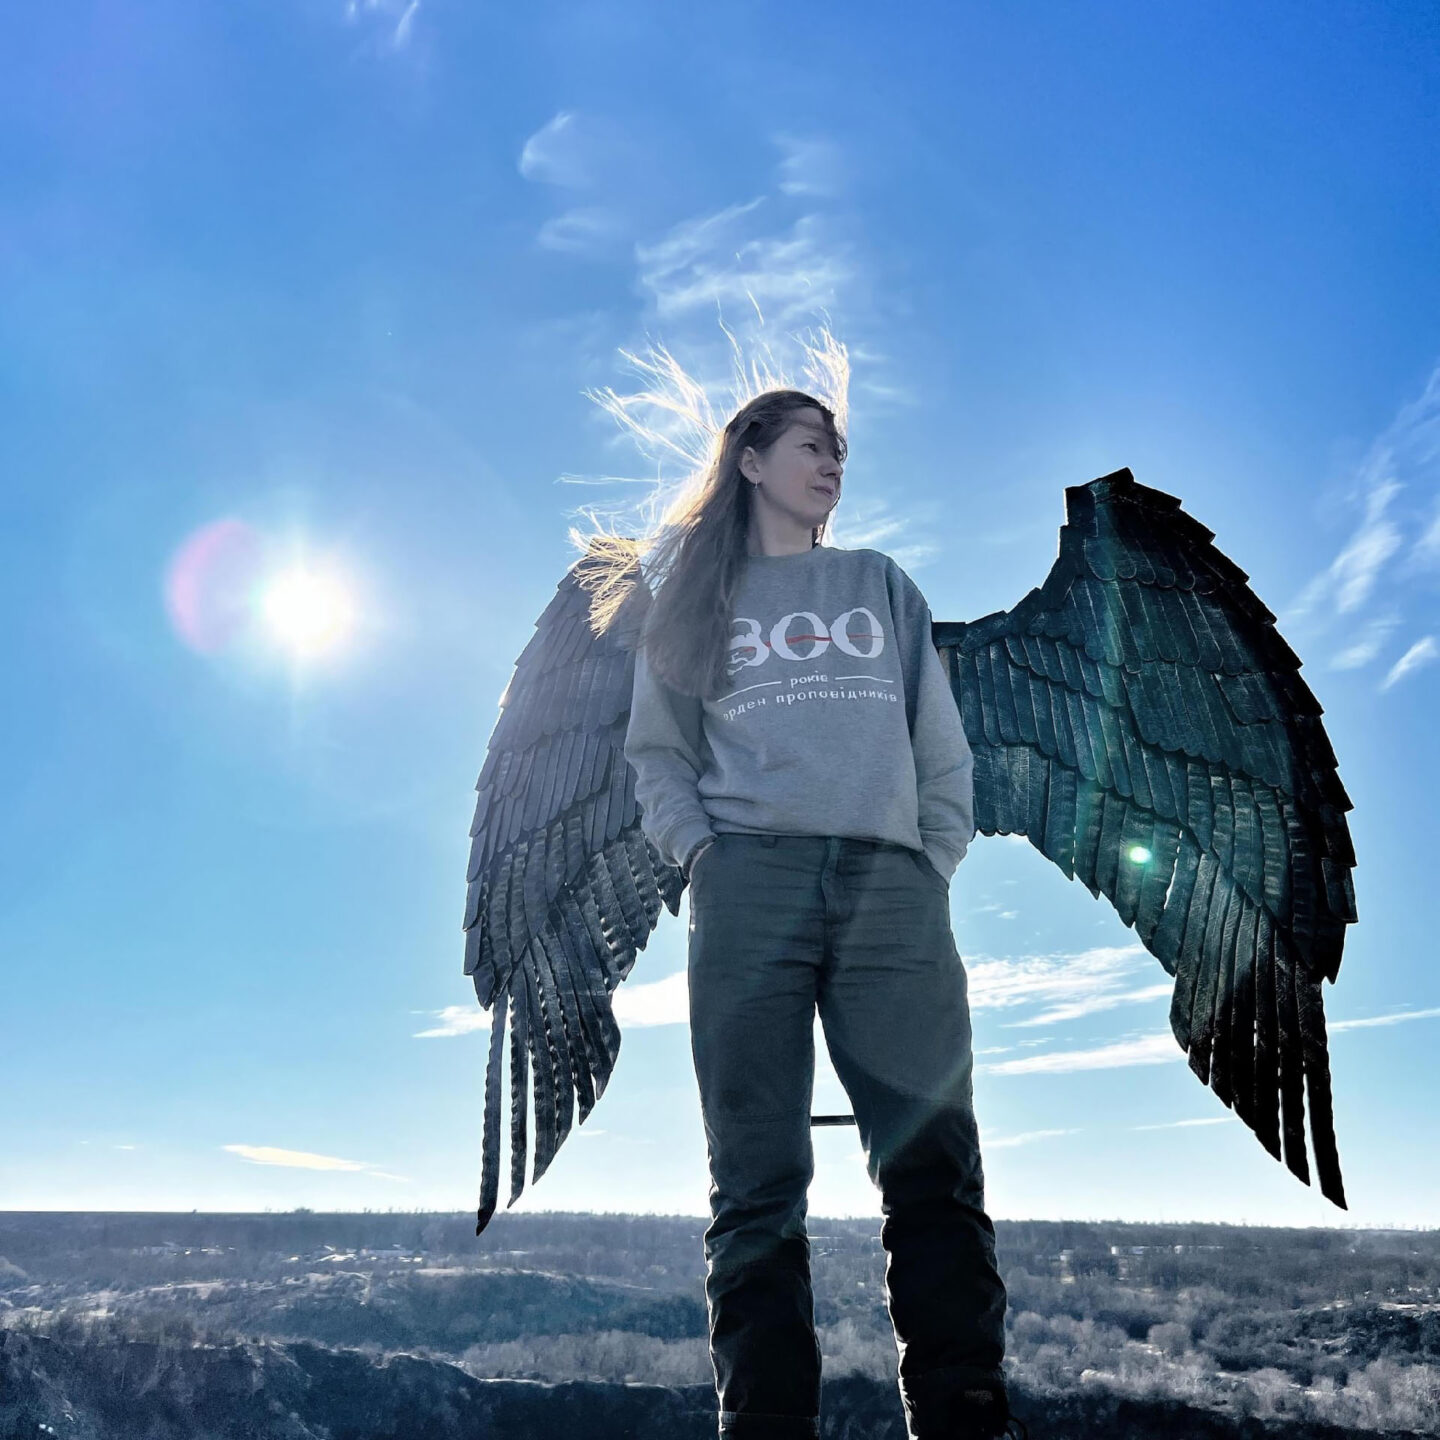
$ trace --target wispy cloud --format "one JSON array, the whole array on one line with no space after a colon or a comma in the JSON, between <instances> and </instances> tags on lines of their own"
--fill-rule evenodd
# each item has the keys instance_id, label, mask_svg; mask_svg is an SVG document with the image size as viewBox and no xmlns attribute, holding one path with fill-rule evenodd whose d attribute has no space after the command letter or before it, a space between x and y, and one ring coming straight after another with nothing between
<instances>
[{"instance_id":1,"label":"wispy cloud","mask_svg":"<svg viewBox=\"0 0 1440 1440\"><path fill-rule=\"evenodd\" d=\"M1380 654L1391 633L1396 629L1399 623L1399 616L1392 612L1371 619L1347 647L1338 652L1330 661L1331 668L1341 670L1356 669L1368 664Z\"/></svg>"},{"instance_id":2,"label":"wispy cloud","mask_svg":"<svg viewBox=\"0 0 1440 1440\"><path fill-rule=\"evenodd\" d=\"M221 1148L255 1164L319 1170L362 1171L368 1168L365 1163L312 1153L267 1146L254 1146L239 1144L229 1144Z\"/></svg>"},{"instance_id":3,"label":"wispy cloud","mask_svg":"<svg viewBox=\"0 0 1440 1440\"><path fill-rule=\"evenodd\" d=\"M822 137L802 137L786 133L780 133L771 138L783 153L778 168L778 187L784 194L830 198L838 195L843 187L843 159L840 149L834 142Z\"/></svg>"},{"instance_id":4,"label":"wispy cloud","mask_svg":"<svg viewBox=\"0 0 1440 1440\"><path fill-rule=\"evenodd\" d=\"M754 212L767 201L764 195L681 223L655 243L635 247L641 286L650 293L657 316L666 321L699 311L708 317L729 307L734 316L752 307L761 323L782 327L815 317L816 312L836 306L855 270L832 230L815 214L804 214L778 233L748 233Z\"/></svg>"},{"instance_id":5,"label":"wispy cloud","mask_svg":"<svg viewBox=\"0 0 1440 1440\"><path fill-rule=\"evenodd\" d=\"M891 510L888 500L881 497L860 496L846 499L843 514L837 514L835 529L838 542L851 549L864 548L883 549L908 571L920 568L942 551L937 543L921 541L905 542L904 537L916 528L913 518L898 518ZM1006 912L1000 918L1014 918L1014 912Z\"/></svg>"},{"instance_id":6,"label":"wispy cloud","mask_svg":"<svg viewBox=\"0 0 1440 1440\"><path fill-rule=\"evenodd\" d=\"M993 1138L985 1137L983 1148L989 1150L1004 1148L1014 1148L1057 1137L1080 1133L1078 1129L1046 1129Z\"/></svg>"},{"instance_id":7,"label":"wispy cloud","mask_svg":"<svg viewBox=\"0 0 1440 1440\"><path fill-rule=\"evenodd\" d=\"M517 164L520 174L527 180L570 188L584 188L592 183L592 174L586 162L584 133L573 111L560 110L524 142Z\"/></svg>"},{"instance_id":8,"label":"wispy cloud","mask_svg":"<svg viewBox=\"0 0 1440 1440\"><path fill-rule=\"evenodd\" d=\"M1410 558L1411 562L1418 567L1429 568L1440 567L1440 497L1437 497L1433 507L1433 515L1425 531L1415 543Z\"/></svg>"},{"instance_id":9,"label":"wispy cloud","mask_svg":"<svg viewBox=\"0 0 1440 1440\"><path fill-rule=\"evenodd\" d=\"M655 467L646 478L605 475L603 484L632 484L649 492L649 499L619 501L604 512L611 524L646 527L656 512L656 475L680 470L657 488L687 484L703 466L718 426L751 394L780 384L799 384L835 405L842 429L848 430L849 365L833 394L824 372L835 355L865 357L866 369L854 379L869 416L914 404L915 397L883 371L885 361L848 332L864 326L872 302L862 236L849 215L828 204L847 188L845 154L825 135L781 132L770 137L781 153L769 188L707 207L641 235L634 217L652 214L665 202L653 176L663 173L664 154L641 155L634 139L569 109L559 111L525 142L517 164L526 179L585 194L585 202L545 222L538 236L542 247L581 256L609 252L632 233L636 289L644 304L638 322L648 336L663 329L665 342L618 348L641 372L678 391L656 404L654 383L638 394L620 396L606 386L585 392L616 416L650 407L643 427L624 419L617 444L635 440ZM833 543L852 548L884 548L908 569L920 568L939 554L930 515L911 513L903 522L893 517L906 498L850 490L835 520ZM698 394L717 414L698 455L686 440ZM848 333L817 368L817 351L800 331L820 327L826 337ZM566 476L566 483L595 484L584 476ZM628 204L613 201L619 192L632 195Z\"/></svg>"},{"instance_id":10,"label":"wispy cloud","mask_svg":"<svg viewBox=\"0 0 1440 1440\"><path fill-rule=\"evenodd\" d=\"M1228 1115L1140 1125L1131 1127L1135 1131L1152 1131L1213 1126L1230 1123L1233 1117Z\"/></svg>"},{"instance_id":11,"label":"wispy cloud","mask_svg":"<svg viewBox=\"0 0 1440 1440\"><path fill-rule=\"evenodd\" d=\"M1387 690L1407 675L1434 661L1440 653L1434 636L1426 635L1410 647L1390 669L1382 685L1382 690Z\"/></svg>"},{"instance_id":12,"label":"wispy cloud","mask_svg":"<svg viewBox=\"0 0 1440 1440\"><path fill-rule=\"evenodd\" d=\"M346 0L345 11L346 19L351 23L371 23L379 31L387 48L400 51L408 46L412 38L415 18L420 8L420 0Z\"/></svg>"},{"instance_id":13,"label":"wispy cloud","mask_svg":"<svg viewBox=\"0 0 1440 1440\"><path fill-rule=\"evenodd\" d=\"M419 0L410 0L401 13L392 36L392 43L398 48L405 46L410 39L414 19L419 9Z\"/></svg>"},{"instance_id":14,"label":"wispy cloud","mask_svg":"<svg viewBox=\"0 0 1440 1440\"><path fill-rule=\"evenodd\" d=\"M1017 961L982 961L968 968L971 1011L1014 1007L1100 987L1098 992L1055 1005L1033 1018L1013 1023L1009 1028L1024 1028L1062 1022L1121 1006L1170 994L1170 982L1119 992L1104 989L1128 971L1133 955L1146 953L1140 946L1100 948L1074 956L1031 957ZM1170 1032L1078 1051L1053 1052L981 1066L993 1074L1037 1073L1126 1067L1183 1058ZM687 972L679 971L661 980L638 984L626 981L612 994L613 1013L622 1030L690 1023ZM476 1006L454 1005L430 1013L438 1023L414 1034L414 1038L450 1038L490 1029L490 1013ZM1329 1023L1329 1033L1440 1017L1440 1007ZM1015 1046L993 1046L976 1050L977 1056L1005 1053ZM1019 1042L1022 1049L1048 1044L1049 1037ZM1221 1123L1217 1121L1182 1121L1175 1125Z\"/></svg>"},{"instance_id":15,"label":"wispy cloud","mask_svg":"<svg viewBox=\"0 0 1440 1440\"><path fill-rule=\"evenodd\" d=\"M572 192L588 192L607 197L607 203L618 205L648 183L648 177L659 168L659 158L648 139L602 113L561 109L524 141L517 159L518 172L528 181Z\"/></svg>"},{"instance_id":16,"label":"wispy cloud","mask_svg":"<svg viewBox=\"0 0 1440 1440\"><path fill-rule=\"evenodd\" d=\"M583 258L614 258L630 240L631 228L626 197L632 195L639 177L651 168L641 144L621 126L603 116L562 109L524 141L516 164L525 180L569 192L588 192L594 197L545 220L536 235L537 244L544 249Z\"/></svg>"},{"instance_id":17,"label":"wispy cloud","mask_svg":"<svg viewBox=\"0 0 1440 1440\"><path fill-rule=\"evenodd\" d=\"M1134 1040L1114 1043L1089 1049L1047 1053L1021 1059L1000 1062L983 1067L989 1074L1062 1073L1089 1070L1122 1068L1170 1062L1184 1057L1173 1036L1168 1031Z\"/></svg>"},{"instance_id":18,"label":"wispy cloud","mask_svg":"<svg viewBox=\"0 0 1440 1440\"><path fill-rule=\"evenodd\" d=\"M612 995L613 1012L617 1023L624 1029L689 1023L687 972L679 971L660 980L645 983L625 982ZM478 1005L450 1005L437 1011L421 1012L431 1015L437 1023L414 1034L412 1038L452 1038L490 1029L491 1011L481 1009Z\"/></svg>"},{"instance_id":19,"label":"wispy cloud","mask_svg":"<svg viewBox=\"0 0 1440 1440\"><path fill-rule=\"evenodd\" d=\"M413 1038L448 1038L490 1029L490 1012L482 1009L477 1005L451 1005L429 1013L437 1022L434 1026L415 1033Z\"/></svg>"},{"instance_id":20,"label":"wispy cloud","mask_svg":"<svg viewBox=\"0 0 1440 1440\"><path fill-rule=\"evenodd\" d=\"M1310 632L1317 644L1324 635L1339 643L1327 661L1333 669L1358 670L1385 656L1397 632L1404 630L1404 613L1428 602L1435 570L1440 567L1440 369L1434 369L1417 399L1401 407L1364 455L1342 507L1358 516L1332 561L1306 585L1284 619ZM1406 651L1389 666L1382 691L1436 657L1434 638L1429 634L1418 640L1409 637Z\"/></svg>"},{"instance_id":21,"label":"wispy cloud","mask_svg":"<svg viewBox=\"0 0 1440 1440\"><path fill-rule=\"evenodd\" d=\"M1098 1002L1127 992L1131 976L1156 964L1139 944L1120 946L1097 947L1077 953L1055 953L1007 959L978 958L967 965L971 1009L977 1010L1004 1009L1030 1004L1074 1007L1106 1008ZM1090 1013L1084 1008L1076 1013Z\"/></svg>"},{"instance_id":22,"label":"wispy cloud","mask_svg":"<svg viewBox=\"0 0 1440 1440\"><path fill-rule=\"evenodd\" d=\"M366 1162L353 1161L331 1156L270 1146L255 1146L239 1144L230 1144L220 1147L226 1151L232 1153L251 1163L262 1165L325 1171L361 1172L380 1178L409 1183L407 1178L379 1170Z\"/></svg>"},{"instance_id":23,"label":"wispy cloud","mask_svg":"<svg viewBox=\"0 0 1440 1440\"><path fill-rule=\"evenodd\" d=\"M633 986L627 981L616 990L613 998L614 1012L618 1024L623 1027L641 1027L674 1024L689 1024L687 972L680 971L661 980Z\"/></svg>"},{"instance_id":24,"label":"wispy cloud","mask_svg":"<svg viewBox=\"0 0 1440 1440\"><path fill-rule=\"evenodd\" d=\"M1348 1030L1387 1026L1423 1019L1430 1019L1440 1017L1440 1007L1419 1010L1401 1011L1383 1015L1363 1018L1335 1020L1327 1022L1327 1030L1330 1034Z\"/></svg>"},{"instance_id":25,"label":"wispy cloud","mask_svg":"<svg viewBox=\"0 0 1440 1440\"><path fill-rule=\"evenodd\" d=\"M537 243L544 249L578 255L592 256L611 249L625 236L623 224L615 213L602 207L582 207L569 210L544 222L537 234Z\"/></svg>"},{"instance_id":26,"label":"wispy cloud","mask_svg":"<svg viewBox=\"0 0 1440 1440\"><path fill-rule=\"evenodd\" d=\"M1065 1022L1125 1005L1146 1002L1169 997L1173 990L1173 981L1166 981L1132 990L1091 995L1050 1009L1035 1017L1012 1023L1009 1028L1035 1027Z\"/></svg>"},{"instance_id":27,"label":"wispy cloud","mask_svg":"<svg viewBox=\"0 0 1440 1440\"><path fill-rule=\"evenodd\" d=\"M1324 603L1342 616L1359 608L1370 595L1385 564L1402 546L1400 528L1387 513L1390 503L1402 488L1398 482L1385 478L1374 480L1364 497L1364 516L1359 526L1330 565L1310 583L1297 601L1296 610L1302 613Z\"/></svg>"}]
</instances>

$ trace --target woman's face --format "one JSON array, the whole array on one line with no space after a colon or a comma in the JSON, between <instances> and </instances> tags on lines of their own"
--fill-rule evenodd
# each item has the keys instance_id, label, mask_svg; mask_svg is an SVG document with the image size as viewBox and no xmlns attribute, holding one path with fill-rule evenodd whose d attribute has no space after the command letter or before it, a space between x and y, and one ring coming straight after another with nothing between
<instances>
[{"instance_id":1,"label":"woman's face","mask_svg":"<svg viewBox=\"0 0 1440 1440\"><path fill-rule=\"evenodd\" d=\"M740 459L740 468L747 481L758 485L757 500L790 517L798 524L811 528L821 525L839 500L843 469L819 409L804 407L793 412L789 425L766 453L747 446Z\"/></svg>"}]
</instances>

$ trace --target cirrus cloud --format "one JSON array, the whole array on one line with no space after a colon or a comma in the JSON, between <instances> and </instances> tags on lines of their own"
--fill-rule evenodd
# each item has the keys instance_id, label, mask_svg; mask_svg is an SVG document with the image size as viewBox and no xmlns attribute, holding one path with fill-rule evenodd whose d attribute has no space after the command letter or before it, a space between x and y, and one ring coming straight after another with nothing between
<instances>
[{"instance_id":1,"label":"cirrus cloud","mask_svg":"<svg viewBox=\"0 0 1440 1440\"><path fill-rule=\"evenodd\" d=\"M253 1164L323 1171L359 1172L378 1178L408 1183L408 1178L379 1170L369 1163L350 1160L332 1156L271 1146L255 1146L243 1144L227 1144L220 1148Z\"/></svg>"}]
</instances>

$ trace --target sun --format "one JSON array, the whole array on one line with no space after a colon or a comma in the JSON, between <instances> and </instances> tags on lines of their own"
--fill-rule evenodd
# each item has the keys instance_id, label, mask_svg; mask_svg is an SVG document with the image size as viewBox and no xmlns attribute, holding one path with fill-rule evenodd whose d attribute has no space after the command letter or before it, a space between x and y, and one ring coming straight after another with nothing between
<instances>
[{"instance_id":1,"label":"sun","mask_svg":"<svg viewBox=\"0 0 1440 1440\"><path fill-rule=\"evenodd\" d=\"M263 593L261 608L266 624L279 641L296 656L307 658L336 650L352 632L355 608L346 587L335 577L298 567L283 572L270 581Z\"/></svg>"}]
</instances>

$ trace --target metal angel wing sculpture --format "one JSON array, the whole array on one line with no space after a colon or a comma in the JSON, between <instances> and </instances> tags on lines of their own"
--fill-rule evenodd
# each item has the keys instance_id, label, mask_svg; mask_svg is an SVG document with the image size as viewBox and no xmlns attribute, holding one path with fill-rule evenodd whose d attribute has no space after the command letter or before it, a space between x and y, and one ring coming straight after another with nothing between
<instances>
[{"instance_id":1,"label":"metal angel wing sculpture","mask_svg":"<svg viewBox=\"0 0 1440 1440\"><path fill-rule=\"evenodd\" d=\"M1067 515L1050 575L1013 608L969 623L933 623L974 758L975 812L979 832L1022 834L1065 873L1104 897L1174 979L1170 1026L1193 1071L1301 1181L1310 1184L1305 1114L1321 1193L1345 1208L1332 1113L1322 982L1336 980L1347 925L1356 921L1346 790L1300 662L1239 569L1174 497L1138 484L1127 468L1066 491ZM666 909L677 915L685 881L642 834L632 770L623 756L640 619L621 620L598 637L591 629L584 557L563 578L514 669L479 779L467 881L465 969L492 1018L486 1074L478 1235L496 1211L499 1183L502 1057L509 1034L511 1206L524 1190L529 1087L535 1100L533 1182L540 1180L575 1121L586 1119L611 1075L621 1045L611 1000Z\"/></svg>"}]
</instances>

